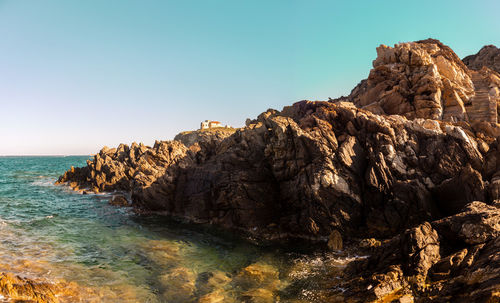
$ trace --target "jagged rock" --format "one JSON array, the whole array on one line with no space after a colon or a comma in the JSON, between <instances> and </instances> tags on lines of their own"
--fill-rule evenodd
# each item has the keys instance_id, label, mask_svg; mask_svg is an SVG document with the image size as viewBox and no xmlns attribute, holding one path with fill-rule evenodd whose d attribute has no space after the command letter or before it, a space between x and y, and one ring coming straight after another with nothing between
<instances>
[{"instance_id":1,"label":"jagged rock","mask_svg":"<svg viewBox=\"0 0 500 303\"><path fill-rule=\"evenodd\" d=\"M373 63L373 67L367 80L361 83L354 89L349 97L356 105L379 114L396 114L403 115L408 118L425 118L443 120L467 120L465 106L474 94L474 87L468 69L452 50L437 40L429 39L415 42L397 44L393 48L383 45L377 48L377 58Z\"/></svg>"},{"instance_id":2,"label":"jagged rock","mask_svg":"<svg viewBox=\"0 0 500 303\"><path fill-rule=\"evenodd\" d=\"M428 39L415 42L397 44L393 48L382 45L377 49L377 58L373 63L373 67L367 80L363 80L351 93L348 99L352 100L357 106L371 111L377 114L396 114L403 115L409 119L422 118L451 121L480 121L497 122L500 86L500 75L487 68L477 68L482 71L470 71L452 50L437 40ZM479 66L470 60L465 61L470 66ZM491 59L488 64L492 66Z\"/></svg>"},{"instance_id":3,"label":"jagged rock","mask_svg":"<svg viewBox=\"0 0 500 303\"><path fill-rule=\"evenodd\" d=\"M472 168L469 164L455 176L444 181L433 189L437 198L438 203L437 206L440 209L441 213L447 215L457 213L468 203L475 200L484 201L485 199L485 187L480 173Z\"/></svg>"},{"instance_id":4,"label":"jagged rock","mask_svg":"<svg viewBox=\"0 0 500 303\"><path fill-rule=\"evenodd\" d=\"M178 141L157 141L153 147L148 147L142 144L133 143L130 147L126 145L122 144L116 149L111 149L104 147L99 153L95 155L93 161L88 161L86 167L80 168L72 168L59 178L56 184L60 184L65 182L78 180L73 187L83 188L87 188L95 192L110 191L129 191L136 186L148 186L159 177L164 175L166 168L186 157L189 152L188 148Z\"/></svg>"},{"instance_id":5,"label":"jagged rock","mask_svg":"<svg viewBox=\"0 0 500 303\"><path fill-rule=\"evenodd\" d=\"M478 171L482 169L484 159L469 131L458 126L435 124L428 120L408 120L399 116L383 117L357 108L348 103L314 102L304 101L285 108L282 112L272 111L260 116L256 122L217 143L196 145L198 149L190 150L178 141L156 143L153 148L133 144L130 148L122 146L115 150L101 151L85 170L89 175L67 173L60 181L76 181L80 187L88 186L106 190L123 190L131 192L134 205L147 210L158 210L195 221L216 224L227 228L243 230L261 239L284 239L298 237L310 239L326 239L334 229L339 231L341 237L352 235L385 237L404 228L457 211L468 202L482 198L481 194L485 187ZM460 195L457 210L444 208L454 184L468 184L462 189L471 194ZM360 232L360 226L366 226L365 232ZM74 180L71 176L82 178Z\"/></svg>"},{"instance_id":6,"label":"jagged rock","mask_svg":"<svg viewBox=\"0 0 500 303\"><path fill-rule=\"evenodd\" d=\"M370 257L350 264L344 278L353 278L342 285L349 290L343 295L357 303L367 299L382 303L389 298L400 297L409 291L418 298L417 302L497 302L500 298L500 214L499 209L481 202L474 202L467 205L460 213L429 223L422 224L391 239L381 246L373 250Z\"/></svg>"},{"instance_id":7,"label":"jagged rock","mask_svg":"<svg viewBox=\"0 0 500 303\"><path fill-rule=\"evenodd\" d=\"M459 214L436 221L434 224L441 234L449 239L449 241L460 241L467 244L480 244L496 238L500 236L500 212L498 207L488 205L482 202L477 201L467 205L464 209L464 211L459 213Z\"/></svg>"},{"instance_id":8,"label":"jagged rock","mask_svg":"<svg viewBox=\"0 0 500 303\"><path fill-rule=\"evenodd\" d=\"M487 67L499 73L500 73L500 49L493 45L485 45L477 54L468 56L463 59L463 61L470 69L479 70L483 68L483 67Z\"/></svg>"}]
</instances>

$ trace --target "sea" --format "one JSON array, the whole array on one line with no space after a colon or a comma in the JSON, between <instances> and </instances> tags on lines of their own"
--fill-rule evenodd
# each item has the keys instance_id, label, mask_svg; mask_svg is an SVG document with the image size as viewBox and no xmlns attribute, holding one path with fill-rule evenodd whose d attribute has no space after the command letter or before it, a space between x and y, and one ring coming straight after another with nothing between
<instances>
[{"instance_id":1,"label":"sea","mask_svg":"<svg viewBox=\"0 0 500 303\"><path fill-rule=\"evenodd\" d=\"M312 251L302 247L262 246L242 237L207 226L190 224L164 216L137 214L132 208L111 206L108 202L111 196L107 194L80 194L63 185L53 185L57 178L72 166L85 166L89 156L48 157L0 157L0 271L51 283L64 282L71 291L70 295L59 297L60 302L321 302L334 293L343 292L338 286L339 270L357 257L336 252Z\"/></svg>"}]
</instances>

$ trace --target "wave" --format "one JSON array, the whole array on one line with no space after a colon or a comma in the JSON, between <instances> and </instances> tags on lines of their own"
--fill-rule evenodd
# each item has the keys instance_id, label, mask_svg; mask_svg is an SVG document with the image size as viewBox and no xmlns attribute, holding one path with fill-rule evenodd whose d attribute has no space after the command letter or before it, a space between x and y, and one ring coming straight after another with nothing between
<instances>
[{"instance_id":1,"label":"wave","mask_svg":"<svg viewBox=\"0 0 500 303\"><path fill-rule=\"evenodd\" d=\"M31 181L31 185L42 187L50 187L54 186L54 182L53 178L46 176L37 176L38 179L32 182Z\"/></svg>"}]
</instances>

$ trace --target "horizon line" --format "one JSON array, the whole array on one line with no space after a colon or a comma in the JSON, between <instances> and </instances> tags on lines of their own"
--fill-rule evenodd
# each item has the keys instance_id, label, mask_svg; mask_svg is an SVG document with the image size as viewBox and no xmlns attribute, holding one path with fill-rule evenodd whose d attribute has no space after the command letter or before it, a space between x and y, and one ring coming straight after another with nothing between
<instances>
[{"instance_id":1,"label":"horizon line","mask_svg":"<svg viewBox=\"0 0 500 303\"><path fill-rule=\"evenodd\" d=\"M92 156L96 154L6 154L4 155L0 155L0 157L60 157L79 156Z\"/></svg>"}]
</instances>

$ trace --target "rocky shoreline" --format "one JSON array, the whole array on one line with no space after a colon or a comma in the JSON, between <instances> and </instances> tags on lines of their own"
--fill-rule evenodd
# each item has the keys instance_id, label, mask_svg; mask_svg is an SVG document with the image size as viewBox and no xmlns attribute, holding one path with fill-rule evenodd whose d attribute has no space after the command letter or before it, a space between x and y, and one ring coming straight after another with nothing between
<instances>
[{"instance_id":1,"label":"rocky shoreline","mask_svg":"<svg viewBox=\"0 0 500 303\"><path fill-rule=\"evenodd\" d=\"M70 169L56 183L69 183L76 190L95 192L125 192L136 209L164 213L192 221L243 231L260 240L287 241L298 238L328 243L329 249L342 249L342 241L354 243L371 257L350 263L336 286L346 291L330 295L329 301L337 302L500 302L500 162L498 113L500 106L500 77L497 64L500 50L490 46L464 62L448 47L436 40L428 40L379 47L371 74L353 90L350 96L328 101L301 101L280 111L268 110L242 128L225 135L192 135L171 141L157 141L152 148L141 144L121 145L116 148L103 148L86 167Z\"/></svg>"}]
</instances>

